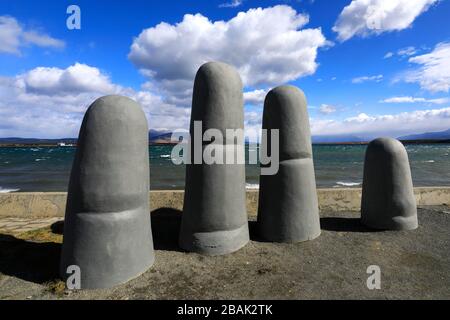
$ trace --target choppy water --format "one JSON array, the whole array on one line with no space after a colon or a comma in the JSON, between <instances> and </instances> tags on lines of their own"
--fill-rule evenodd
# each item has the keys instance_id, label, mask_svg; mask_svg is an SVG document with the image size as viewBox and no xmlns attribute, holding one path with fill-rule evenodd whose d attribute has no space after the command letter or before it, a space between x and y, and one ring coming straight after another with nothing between
<instances>
[{"instance_id":1,"label":"choppy water","mask_svg":"<svg viewBox=\"0 0 450 320\"><path fill-rule=\"evenodd\" d=\"M76 147L44 147L34 148L26 147L22 148L0 147L0 192L29 191L66 191L74 153ZM313 149L317 187L359 187L362 181L364 154L366 146L362 145L314 145ZM450 144L424 144L406 146L410 161L413 179L415 186L450 186ZM174 165L171 160L171 146L150 146L151 186L152 190L163 189L184 189L185 166L181 165ZM247 188L257 188L259 179L259 165L246 165Z\"/></svg>"}]
</instances>

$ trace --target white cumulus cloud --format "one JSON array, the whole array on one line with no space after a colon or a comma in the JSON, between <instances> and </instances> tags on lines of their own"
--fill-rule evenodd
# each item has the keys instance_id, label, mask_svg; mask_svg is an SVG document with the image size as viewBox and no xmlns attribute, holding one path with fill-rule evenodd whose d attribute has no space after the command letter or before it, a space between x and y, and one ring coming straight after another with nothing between
<instances>
[{"instance_id":1,"label":"white cumulus cloud","mask_svg":"<svg viewBox=\"0 0 450 320\"><path fill-rule=\"evenodd\" d=\"M448 92L450 88L450 42L443 42L436 45L434 49L429 53L412 57L408 61L420 66L417 68L406 72L403 78L406 82L418 83L422 88L431 92Z\"/></svg>"},{"instance_id":2,"label":"white cumulus cloud","mask_svg":"<svg viewBox=\"0 0 450 320\"><path fill-rule=\"evenodd\" d=\"M337 111L336 107L335 107L331 105L326 104L322 104L319 109L319 112L323 114L329 114L333 113Z\"/></svg>"},{"instance_id":3,"label":"white cumulus cloud","mask_svg":"<svg viewBox=\"0 0 450 320\"><path fill-rule=\"evenodd\" d=\"M449 103L450 99L446 98L424 99L426 98L420 97L403 96L399 96L397 97L393 97L381 100L380 102L385 103L425 103L438 104L442 104Z\"/></svg>"},{"instance_id":4,"label":"white cumulus cloud","mask_svg":"<svg viewBox=\"0 0 450 320\"><path fill-rule=\"evenodd\" d=\"M361 113L356 116L347 118L343 120L324 120L312 119L311 124L311 130L313 135L338 135L349 134L372 138L385 135L395 137L407 134L447 130L450 126L450 107L426 110L419 110L395 114L375 115L369 115L365 113Z\"/></svg>"},{"instance_id":5,"label":"white cumulus cloud","mask_svg":"<svg viewBox=\"0 0 450 320\"><path fill-rule=\"evenodd\" d=\"M90 104L98 97L109 94L118 94L127 96L139 102L143 108L152 129L164 129L173 130L179 128L187 128L190 116L190 109L180 108L163 101L162 97L144 88L138 91L112 83L108 75L97 68L80 63L76 63L64 69L52 67L38 67L13 77L0 77L0 116L2 120L0 124L0 136L6 137L11 136L52 138L69 137L76 137L85 111Z\"/></svg>"},{"instance_id":6,"label":"white cumulus cloud","mask_svg":"<svg viewBox=\"0 0 450 320\"><path fill-rule=\"evenodd\" d=\"M70 93L93 92L104 93L113 92L116 88L110 81L109 77L101 72L98 68L92 67L84 64L77 63L65 69L42 67L38 67L18 76L17 78L18 86L22 86L27 92L39 94L54 95L58 95Z\"/></svg>"},{"instance_id":7,"label":"white cumulus cloud","mask_svg":"<svg viewBox=\"0 0 450 320\"><path fill-rule=\"evenodd\" d=\"M353 0L350 4L345 7L340 14L332 30L337 32L339 41L345 41L355 36L367 36L371 34L379 34L385 32L402 30L409 27L420 14L428 10L431 5L438 2L438 0Z\"/></svg>"},{"instance_id":8,"label":"white cumulus cloud","mask_svg":"<svg viewBox=\"0 0 450 320\"><path fill-rule=\"evenodd\" d=\"M352 83L358 84L361 83L371 81L378 82L382 81L383 77L384 76L380 74L380 75L367 76L363 76L357 77L352 79Z\"/></svg>"},{"instance_id":9,"label":"white cumulus cloud","mask_svg":"<svg viewBox=\"0 0 450 320\"><path fill-rule=\"evenodd\" d=\"M255 89L257 90L249 91L243 93L244 101L246 104L255 105L259 105L263 104L266 95L268 91L263 89Z\"/></svg>"},{"instance_id":10,"label":"white cumulus cloud","mask_svg":"<svg viewBox=\"0 0 450 320\"><path fill-rule=\"evenodd\" d=\"M52 37L42 32L24 29L14 17L6 16L0 16L0 53L3 53L19 55L21 54L21 47L28 45L35 45L41 47L63 48L65 45L64 41Z\"/></svg>"},{"instance_id":11,"label":"white cumulus cloud","mask_svg":"<svg viewBox=\"0 0 450 320\"><path fill-rule=\"evenodd\" d=\"M414 47L413 46L409 46L409 47L402 48L397 51L397 55L402 56L411 56L417 53L417 49Z\"/></svg>"},{"instance_id":12,"label":"white cumulus cloud","mask_svg":"<svg viewBox=\"0 0 450 320\"><path fill-rule=\"evenodd\" d=\"M243 1L241 0L231 0L233 1L226 2L219 4L219 7L222 8L233 8L237 7L241 5Z\"/></svg>"},{"instance_id":13,"label":"white cumulus cloud","mask_svg":"<svg viewBox=\"0 0 450 320\"><path fill-rule=\"evenodd\" d=\"M418 53L418 49L417 49L413 46L409 46L397 50L394 54L394 52L387 52L384 57L384 59L387 59L393 57L394 55L395 54L403 58L406 57L408 57L414 55Z\"/></svg>"},{"instance_id":14,"label":"white cumulus cloud","mask_svg":"<svg viewBox=\"0 0 450 320\"><path fill-rule=\"evenodd\" d=\"M303 28L309 21L308 15L299 13L285 4L272 7L251 9L245 12L240 12L228 21L212 21L200 14L186 14L180 22L173 24L162 22L155 26L143 30L133 41L128 57L143 74L170 98L177 95L178 100L186 98L186 94L181 95L180 91L189 94L196 71L203 63L214 60L228 63L237 68L245 86L264 86L284 83L314 73L318 65L316 59L318 48L329 45L320 28Z\"/></svg>"},{"instance_id":15,"label":"white cumulus cloud","mask_svg":"<svg viewBox=\"0 0 450 320\"><path fill-rule=\"evenodd\" d=\"M45 138L76 137L85 111L96 98L108 94L121 94L136 100L141 104L147 116L150 128L170 130L188 128L190 117L190 108L183 108L169 103L161 96L151 91L151 87L143 86L141 90L135 90L113 83L107 74L95 67L76 63L63 69L57 68L38 67L13 77L0 77L0 136L40 137ZM445 108L406 112L397 114L373 115L364 113L342 120L320 119L311 119L311 127L314 135L329 135L350 134L371 137L386 135L396 136L413 133L444 130L450 128L450 107ZM261 127L262 110L245 112L245 131L252 137L257 135ZM265 92L253 90L246 93L247 102L261 103ZM331 111L334 107L321 105L322 111ZM400 97L396 101L411 100ZM90 86L86 84L85 79L89 79ZM70 76L71 82L64 78Z\"/></svg>"}]
</instances>

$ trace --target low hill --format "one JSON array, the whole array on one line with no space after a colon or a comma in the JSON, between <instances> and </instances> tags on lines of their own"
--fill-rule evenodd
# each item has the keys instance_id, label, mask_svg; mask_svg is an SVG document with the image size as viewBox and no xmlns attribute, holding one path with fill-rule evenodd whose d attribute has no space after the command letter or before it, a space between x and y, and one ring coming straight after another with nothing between
<instances>
[{"instance_id":1,"label":"low hill","mask_svg":"<svg viewBox=\"0 0 450 320\"><path fill-rule=\"evenodd\" d=\"M408 141L409 140L422 140L420 141L429 140L450 140L450 129L449 129L445 131L435 132L429 132L425 133L408 135L399 137L397 138L400 140Z\"/></svg>"}]
</instances>

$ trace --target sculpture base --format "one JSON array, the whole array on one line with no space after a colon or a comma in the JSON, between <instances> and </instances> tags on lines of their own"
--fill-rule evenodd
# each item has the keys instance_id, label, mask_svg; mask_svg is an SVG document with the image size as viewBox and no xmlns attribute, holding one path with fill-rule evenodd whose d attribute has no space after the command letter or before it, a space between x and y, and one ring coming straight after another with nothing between
<instances>
[{"instance_id":1,"label":"sculpture base","mask_svg":"<svg viewBox=\"0 0 450 320\"><path fill-rule=\"evenodd\" d=\"M238 228L231 230L208 232L188 232L183 230L180 235L179 244L182 249L189 251L209 255L221 255L233 252L238 250L247 244L249 240L249 233L248 224L245 224Z\"/></svg>"},{"instance_id":2,"label":"sculpture base","mask_svg":"<svg viewBox=\"0 0 450 320\"><path fill-rule=\"evenodd\" d=\"M64 280L71 274L66 274L67 267L74 264L80 268L81 282L81 289L109 288L126 282L140 275L153 265L154 261L153 239L152 239L150 218L146 209L140 208L121 212L93 213L79 213L66 216L64 238L61 261L60 274Z\"/></svg>"},{"instance_id":3,"label":"sculpture base","mask_svg":"<svg viewBox=\"0 0 450 320\"><path fill-rule=\"evenodd\" d=\"M320 236L321 232L320 228L308 234L302 233L301 236L297 233L291 234L284 234L280 232L272 232L265 230L260 227L259 231L259 235L263 240L267 242L288 243L295 243L309 241L314 239Z\"/></svg>"},{"instance_id":4,"label":"sculpture base","mask_svg":"<svg viewBox=\"0 0 450 320\"><path fill-rule=\"evenodd\" d=\"M407 217L399 216L391 218L390 221L383 220L382 222L378 221L372 221L366 218L368 215L363 213L361 219L361 223L366 226L373 229L384 230L399 230L397 231L406 230L413 230L418 228L418 224L417 215L412 215ZM373 215L376 217L378 215Z\"/></svg>"},{"instance_id":5,"label":"sculpture base","mask_svg":"<svg viewBox=\"0 0 450 320\"><path fill-rule=\"evenodd\" d=\"M260 182L259 204L258 211L258 227L259 235L264 241L291 243L312 240L318 237L321 233L319 212L313 162L311 158L300 158L281 161L277 175L260 175Z\"/></svg>"}]
</instances>

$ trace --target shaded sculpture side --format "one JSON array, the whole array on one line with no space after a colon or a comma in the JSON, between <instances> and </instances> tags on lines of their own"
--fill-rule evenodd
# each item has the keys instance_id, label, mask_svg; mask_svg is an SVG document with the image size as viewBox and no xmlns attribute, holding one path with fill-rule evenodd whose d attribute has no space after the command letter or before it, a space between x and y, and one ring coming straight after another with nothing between
<instances>
[{"instance_id":1,"label":"shaded sculpture side","mask_svg":"<svg viewBox=\"0 0 450 320\"><path fill-rule=\"evenodd\" d=\"M279 171L274 175L260 175L260 187L258 213L258 223L260 236L265 240L279 242L296 242L314 239L320 235L320 223L313 162L309 120L305 96L302 91L293 86L279 86L270 91L265 98L263 116L263 129L279 129ZM271 154L270 132L268 134L269 143L261 146L263 154Z\"/></svg>"},{"instance_id":2,"label":"shaded sculpture side","mask_svg":"<svg viewBox=\"0 0 450 320\"><path fill-rule=\"evenodd\" d=\"M60 271L63 278L67 277L67 267L71 265L79 266L81 273L81 288L108 288L134 278L149 268L154 263L154 253L149 211L149 177L148 124L144 113L137 102L125 97L112 95L99 98L89 107L83 119L70 178L64 228L64 235Z\"/></svg>"},{"instance_id":3,"label":"shaded sculpture side","mask_svg":"<svg viewBox=\"0 0 450 320\"><path fill-rule=\"evenodd\" d=\"M392 138L379 138L370 142L367 148L365 158L361 208L361 215L362 223L369 227L377 229L408 230L418 228L416 200L414 195L412 179L409 164L408 156L405 148L401 142Z\"/></svg>"},{"instance_id":4,"label":"shaded sculpture side","mask_svg":"<svg viewBox=\"0 0 450 320\"><path fill-rule=\"evenodd\" d=\"M207 147L214 143L217 151L223 152L224 156L232 150L244 153L244 141L236 141L225 134L227 129L243 129L244 123L242 83L238 74L231 66L218 62L210 62L201 66L196 75L194 86L190 128L191 140L191 164L186 165L186 181L183 213L179 241L181 247L186 250L211 255L217 255L229 253L237 250L246 244L249 240L248 224L247 220L245 195L245 164L218 164L194 163L196 137L194 137L194 122L202 121L201 135L208 129L217 129L225 137L224 141L205 142L199 147L203 154Z\"/></svg>"}]
</instances>

